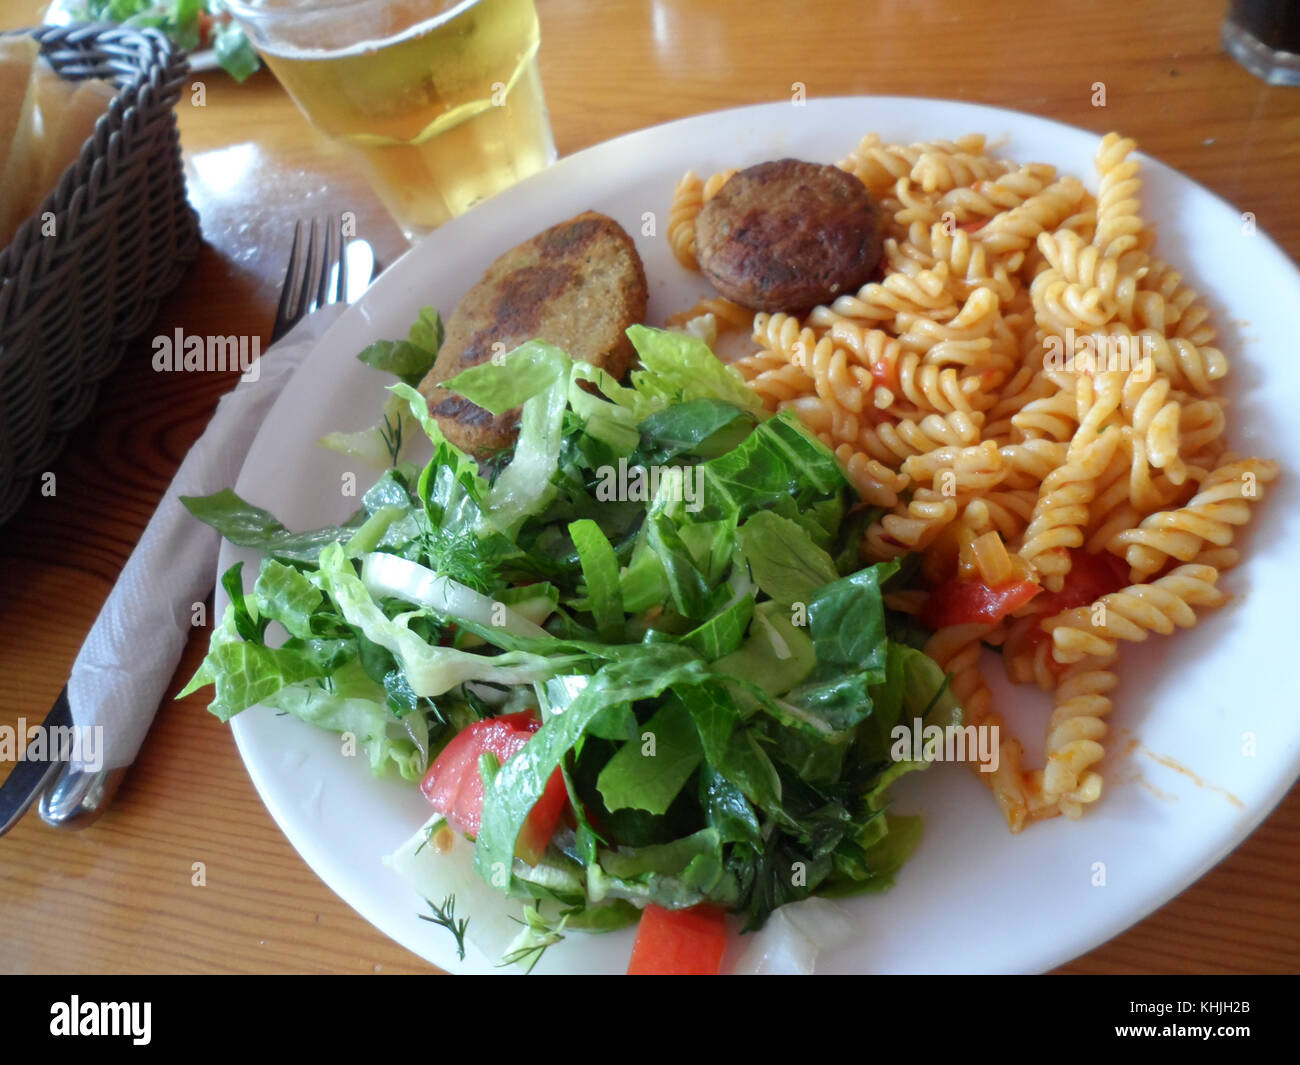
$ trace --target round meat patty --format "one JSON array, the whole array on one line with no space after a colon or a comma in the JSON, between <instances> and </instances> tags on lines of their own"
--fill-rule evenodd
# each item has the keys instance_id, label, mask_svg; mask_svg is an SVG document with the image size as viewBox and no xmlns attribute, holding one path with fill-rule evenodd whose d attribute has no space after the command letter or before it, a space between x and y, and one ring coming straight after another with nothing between
<instances>
[{"instance_id":1,"label":"round meat patty","mask_svg":"<svg viewBox=\"0 0 1300 1065\"><path fill-rule=\"evenodd\" d=\"M614 219L590 210L546 230L503 254L464 296L447 322L446 334L435 363L419 387L447 440L478 458L487 458L516 441L521 413L520 407L493 415L442 384L468 368L490 361L495 351L505 353L536 337L560 347L574 359L591 363L620 379L637 359L626 329L645 320L648 295L642 262L631 238Z\"/></svg>"},{"instance_id":2,"label":"round meat patty","mask_svg":"<svg viewBox=\"0 0 1300 1065\"><path fill-rule=\"evenodd\" d=\"M834 166L784 159L755 165L732 176L700 212L696 221L696 253L702 272L722 295L747 307L762 311L799 310L829 302L845 291L855 291L871 279L882 253L880 213L873 199L857 178Z\"/></svg>"}]
</instances>

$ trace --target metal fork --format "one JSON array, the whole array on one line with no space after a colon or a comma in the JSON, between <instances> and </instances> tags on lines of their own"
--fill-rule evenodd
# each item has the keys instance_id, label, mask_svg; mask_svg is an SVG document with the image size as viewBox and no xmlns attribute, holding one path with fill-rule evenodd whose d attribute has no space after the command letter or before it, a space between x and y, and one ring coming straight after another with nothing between
<instances>
[{"instance_id":1,"label":"metal fork","mask_svg":"<svg viewBox=\"0 0 1300 1065\"><path fill-rule=\"evenodd\" d=\"M281 297L271 335L272 344L278 340L301 319L321 307L351 299L348 287L349 259L361 253L370 261L359 281L363 287L370 279L373 255L365 241L343 242L341 218L326 216L296 223Z\"/></svg>"}]
</instances>

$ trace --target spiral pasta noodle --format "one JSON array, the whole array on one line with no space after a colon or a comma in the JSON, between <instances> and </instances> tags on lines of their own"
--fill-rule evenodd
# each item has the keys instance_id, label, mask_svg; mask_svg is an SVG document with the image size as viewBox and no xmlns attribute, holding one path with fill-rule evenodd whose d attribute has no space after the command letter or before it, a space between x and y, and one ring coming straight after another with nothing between
<instances>
[{"instance_id":1,"label":"spiral pasta noodle","mask_svg":"<svg viewBox=\"0 0 1300 1065\"><path fill-rule=\"evenodd\" d=\"M862 554L865 560L872 562L886 561L926 547L957 515L958 501L930 488L920 487L914 491L909 501L900 503L867 529L862 546Z\"/></svg>"},{"instance_id":2,"label":"spiral pasta noodle","mask_svg":"<svg viewBox=\"0 0 1300 1065\"><path fill-rule=\"evenodd\" d=\"M693 271L700 269L695 254L695 222L700 211L734 173L735 169L713 174L703 182L693 171L688 171L679 181L674 191L669 210L667 237L674 256L683 267Z\"/></svg>"},{"instance_id":3,"label":"spiral pasta noodle","mask_svg":"<svg viewBox=\"0 0 1300 1065\"><path fill-rule=\"evenodd\" d=\"M961 518L975 537L995 530L1005 542L1015 540L1023 534L1031 519L1036 503L1036 493L1028 490L1003 488L992 489L967 503Z\"/></svg>"},{"instance_id":4,"label":"spiral pasta noodle","mask_svg":"<svg viewBox=\"0 0 1300 1065\"><path fill-rule=\"evenodd\" d=\"M1052 635L1054 659L1063 663L1077 662L1088 656L1105 657L1114 653L1119 640L1142 642L1153 632L1167 635L1177 627L1189 628L1196 623L1195 609L1222 605L1225 596L1217 587L1219 572L1211 566L1188 564L1149 584L1136 584L1105 596L1089 607L1075 608L1043 621L1043 628Z\"/></svg>"},{"instance_id":5,"label":"spiral pasta noodle","mask_svg":"<svg viewBox=\"0 0 1300 1065\"><path fill-rule=\"evenodd\" d=\"M835 300L829 308L819 307L812 312L811 325L823 326L836 319L848 319L872 325L883 322L891 322L900 311L942 319L954 315L958 306L948 287L949 271L946 264L940 263L931 270L924 270L915 275L892 274L882 283L869 283L853 295L844 295Z\"/></svg>"},{"instance_id":6,"label":"spiral pasta noodle","mask_svg":"<svg viewBox=\"0 0 1300 1065\"><path fill-rule=\"evenodd\" d=\"M1027 199L1041 192L1056 176L1055 167L1043 164L1030 164L1002 172L995 180L982 180L952 188L938 200L937 206L941 213L952 212L955 222L964 223L976 218L988 219L1024 203Z\"/></svg>"},{"instance_id":7,"label":"spiral pasta noodle","mask_svg":"<svg viewBox=\"0 0 1300 1065\"><path fill-rule=\"evenodd\" d=\"M699 299L691 308L676 313L669 317L666 324L670 326L684 326L696 319L709 315L713 316L716 330L723 332L751 329L754 316L752 311L724 297Z\"/></svg>"},{"instance_id":8,"label":"spiral pasta noodle","mask_svg":"<svg viewBox=\"0 0 1300 1065\"><path fill-rule=\"evenodd\" d=\"M1073 391L1062 389L1055 385L1044 375L1037 379L1049 389L1048 394L1029 399L1009 419L1011 428L1024 440L1041 439L1056 441L1069 441L1078 429L1077 405Z\"/></svg>"},{"instance_id":9,"label":"spiral pasta noodle","mask_svg":"<svg viewBox=\"0 0 1300 1065\"><path fill-rule=\"evenodd\" d=\"M703 182L694 172L688 171L680 180L675 188L669 210L667 233L668 240L674 256L683 267L692 270L698 270L698 262L695 256L695 220L703 206Z\"/></svg>"},{"instance_id":10,"label":"spiral pasta noodle","mask_svg":"<svg viewBox=\"0 0 1300 1065\"><path fill-rule=\"evenodd\" d=\"M1095 494L1097 481L1111 460L1118 445L1119 433L1106 433L1098 437L1075 458L1056 468L1043 480L1039 499L1019 550L1020 556L1036 568L1048 590L1059 590L1070 567L1069 548L1081 546L1083 542L1082 528L1087 522L1090 504Z\"/></svg>"},{"instance_id":11,"label":"spiral pasta noodle","mask_svg":"<svg viewBox=\"0 0 1300 1065\"><path fill-rule=\"evenodd\" d=\"M891 237L884 242L884 255L892 271L911 276L933 270L941 264L946 267L947 283L954 294L965 300L978 287L991 288L1001 303L1008 304L1015 299L1018 287L1001 261L991 262L986 249L967 232L942 217L928 226L919 221L910 224L905 241Z\"/></svg>"},{"instance_id":12,"label":"spiral pasta noodle","mask_svg":"<svg viewBox=\"0 0 1300 1065\"><path fill-rule=\"evenodd\" d=\"M994 217L976 232L978 238L991 254L1005 255L1026 250L1035 242L1038 234L1055 228L1069 217L1075 208L1084 201L1085 193L1082 183L1073 178L1062 178L1014 208Z\"/></svg>"},{"instance_id":13,"label":"spiral pasta noodle","mask_svg":"<svg viewBox=\"0 0 1300 1065\"><path fill-rule=\"evenodd\" d=\"M1136 146L1134 141L1109 132L1103 137L1097 156L1097 168L1100 178L1097 196L1097 225L1093 242L1108 258L1116 259L1138 247L1142 228L1137 197L1141 182L1138 176L1139 164L1129 157Z\"/></svg>"},{"instance_id":14,"label":"spiral pasta noodle","mask_svg":"<svg viewBox=\"0 0 1300 1065\"><path fill-rule=\"evenodd\" d=\"M912 351L905 351L898 338L882 330L865 328L847 319L819 315L814 311L811 321L832 322L828 331L831 338L853 353L861 364L870 367L889 383L874 386L874 392L883 401L873 403L878 408L887 408L895 415L903 417L919 413L972 413L989 404L978 396L979 384L977 377L961 375L955 367L942 367L924 363L924 356Z\"/></svg>"},{"instance_id":15,"label":"spiral pasta noodle","mask_svg":"<svg viewBox=\"0 0 1300 1065\"><path fill-rule=\"evenodd\" d=\"M1020 831L1028 821L1030 814L1021 764L1022 750L1019 742L1010 736L1002 718L993 708L993 698L979 668L978 659L983 642L993 635L994 626L972 624L941 629L927 643L924 649L951 677L951 690L965 711L965 723L980 728L998 727L998 768L992 773L977 773L990 787L1011 831Z\"/></svg>"},{"instance_id":16,"label":"spiral pasta noodle","mask_svg":"<svg viewBox=\"0 0 1300 1065\"><path fill-rule=\"evenodd\" d=\"M956 142L940 141L903 146L884 144L876 133L867 134L851 154L835 165L853 174L869 189L875 192L891 187L901 178L907 178L922 156L928 153L978 153L983 151L985 139L982 135L974 134L959 138Z\"/></svg>"},{"instance_id":17,"label":"spiral pasta noodle","mask_svg":"<svg viewBox=\"0 0 1300 1065\"><path fill-rule=\"evenodd\" d=\"M909 175L910 180L916 183L926 193L947 192L957 187L971 185L975 182L1001 176L1011 167L1004 161L993 159L982 152L948 151L932 148L919 155Z\"/></svg>"},{"instance_id":18,"label":"spiral pasta noodle","mask_svg":"<svg viewBox=\"0 0 1300 1065\"><path fill-rule=\"evenodd\" d=\"M999 159L981 135L896 145L869 133L837 166L857 177L881 205L884 276L808 311L759 313L710 296L671 321L750 336L757 348L734 363L768 410L793 412L832 450L871 514L859 551L869 563L918 553L921 585L887 589L886 604L934 627L926 651L948 672L967 724L1002 728L998 772L984 775L1012 832L1051 816L1079 817L1104 794L1102 768L1118 676L1119 646L1188 627L1227 599L1219 575L1240 561L1238 535L1280 469L1267 459L1228 455L1224 384L1230 371L1207 302L1155 248L1155 229L1141 214L1142 175L1134 141L1109 133L1096 148L1094 188L1052 166ZM1054 693L1040 764L1035 768L1005 726L978 663L984 645L997 645L1009 680ZM983 580L989 589L1033 587L994 619L945 621L927 609L947 581ZM695 215L731 175L726 170L704 181L688 173L674 192L668 236L678 260L693 265Z\"/></svg>"},{"instance_id":19,"label":"spiral pasta noodle","mask_svg":"<svg viewBox=\"0 0 1300 1065\"><path fill-rule=\"evenodd\" d=\"M977 443L980 433L981 416L957 411L944 415L930 414L917 421L905 418L895 422L884 422L865 431L858 442L862 450L881 461L893 464L904 464L914 456L932 454L942 447L961 447Z\"/></svg>"},{"instance_id":20,"label":"spiral pasta noodle","mask_svg":"<svg viewBox=\"0 0 1300 1065\"><path fill-rule=\"evenodd\" d=\"M1113 653L1103 658L1085 658L1067 668L1061 676L1056 690L1053 709L1048 725L1046 763L1032 790L1040 792L1044 804L1058 806L1067 817L1079 818L1083 805L1099 800L1102 792L1102 777L1092 767L1100 762L1105 753L1103 742L1108 730L1105 719L1112 707L1111 693L1119 681L1111 668L1117 656Z\"/></svg>"},{"instance_id":21,"label":"spiral pasta noodle","mask_svg":"<svg viewBox=\"0 0 1300 1065\"><path fill-rule=\"evenodd\" d=\"M1227 548L1232 542L1236 529L1246 524L1250 517L1250 504L1263 497L1263 485L1274 480L1278 474L1277 464L1255 458L1224 463L1202 482L1196 495L1180 509L1150 514L1136 527L1117 532L1106 547L1122 552L1131 569L1133 580L1139 581L1160 570L1171 557L1185 563L1195 561L1208 547Z\"/></svg>"}]
</instances>

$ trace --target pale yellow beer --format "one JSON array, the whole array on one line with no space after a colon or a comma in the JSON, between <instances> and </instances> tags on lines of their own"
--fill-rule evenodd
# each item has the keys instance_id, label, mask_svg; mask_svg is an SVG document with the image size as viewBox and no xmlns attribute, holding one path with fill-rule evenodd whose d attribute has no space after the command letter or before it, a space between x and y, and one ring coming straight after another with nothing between
<instances>
[{"instance_id":1,"label":"pale yellow beer","mask_svg":"<svg viewBox=\"0 0 1300 1065\"><path fill-rule=\"evenodd\" d=\"M409 238L420 236L502 189L550 164L555 152L537 66L539 27L532 0L485 0L456 4L440 0L262 0L231 5L261 54L302 111L325 133L355 150L381 199Z\"/></svg>"}]
</instances>

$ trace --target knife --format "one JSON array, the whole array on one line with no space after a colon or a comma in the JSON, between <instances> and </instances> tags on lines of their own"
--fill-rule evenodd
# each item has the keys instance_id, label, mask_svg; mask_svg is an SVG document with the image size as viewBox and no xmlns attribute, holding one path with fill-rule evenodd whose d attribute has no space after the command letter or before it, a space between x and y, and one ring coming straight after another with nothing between
<instances>
[{"instance_id":1,"label":"knife","mask_svg":"<svg viewBox=\"0 0 1300 1065\"><path fill-rule=\"evenodd\" d=\"M60 764L47 743L39 757L31 757L26 751L22 760L18 761L0 789L0 835L6 833L26 812L37 798L41 796L57 774ZM72 718L65 685L43 723L43 728L65 728L72 726Z\"/></svg>"}]
</instances>

